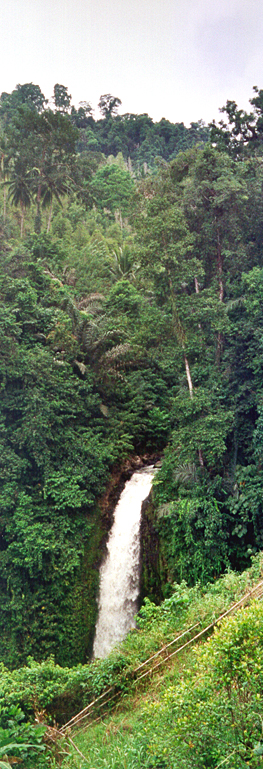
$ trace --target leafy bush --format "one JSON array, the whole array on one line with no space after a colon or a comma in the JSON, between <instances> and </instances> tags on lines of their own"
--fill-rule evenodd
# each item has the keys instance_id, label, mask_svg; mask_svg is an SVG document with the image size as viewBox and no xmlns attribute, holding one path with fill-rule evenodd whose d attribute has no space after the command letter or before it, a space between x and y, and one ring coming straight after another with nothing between
<instances>
[{"instance_id":1,"label":"leafy bush","mask_svg":"<svg viewBox=\"0 0 263 769\"><path fill-rule=\"evenodd\" d=\"M216 630L214 636L195 652L196 662L179 686L171 686L156 705L153 702L145 712L147 730L151 735L151 744L148 750L154 763L161 761L163 766L181 769L193 765L196 769L215 768L229 761L232 769L239 769L248 765L252 767L258 766L258 756L263 754L263 739L261 718L263 673L262 657L263 645L263 613L261 604L254 603L250 608L240 610L235 616L224 621L221 627ZM154 734L150 726L150 721L154 723Z\"/></svg>"}]
</instances>

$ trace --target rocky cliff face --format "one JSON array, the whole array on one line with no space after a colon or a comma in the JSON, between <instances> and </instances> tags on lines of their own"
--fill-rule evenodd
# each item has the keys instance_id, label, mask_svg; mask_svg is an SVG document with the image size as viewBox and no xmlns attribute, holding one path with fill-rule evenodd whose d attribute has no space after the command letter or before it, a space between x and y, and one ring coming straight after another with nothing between
<instances>
[{"instance_id":1,"label":"rocky cliff face","mask_svg":"<svg viewBox=\"0 0 263 769\"><path fill-rule=\"evenodd\" d=\"M162 600L161 580L162 565L159 553L159 548L158 535L154 523L155 515L151 496L143 502L140 534L141 540L141 564L140 587L140 605L146 595L153 600ZM114 510L127 480L131 477L135 470L139 469L145 465L154 464L160 460L160 455L156 453L146 453L140 456L132 456L126 459L122 465L113 469L107 488L99 503L100 508L103 534L101 542L100 553L100 561L95 565L99 567L100 563L104 553L108 534L112 524Z\"/></svg>"},{"instance_id":2,"label":"rocky cliff face","mask_svg":"<svg viewBox=\"0 0 263 769\"><path fill-rule=\"evenodd\" d=\"M159 602L163 599L162 586L162 580L163 566L159 543L159 539L155 524L155 512L152 499L151 493L149 498L143 502L142 508L141 529L140 535L141 537L141 564L140 587L140 606L146 596L151 600Z\"/></svg>"}]
</instances>

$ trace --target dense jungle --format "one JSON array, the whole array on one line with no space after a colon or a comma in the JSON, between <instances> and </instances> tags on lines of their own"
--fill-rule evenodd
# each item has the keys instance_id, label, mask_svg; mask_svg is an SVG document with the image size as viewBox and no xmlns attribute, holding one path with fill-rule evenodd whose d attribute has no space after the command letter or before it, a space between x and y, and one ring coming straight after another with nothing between
<instances>
[{"instance_id":1,"label":"dense jungle","mask_svg":"<svg viewBox=\"0 0 263 769\"><path fill-rule=\"evenodd\" d=\"M21 768L56 766L61 762L42 745L43 726L35 733L31 722L42 703L37 694L37 676L50 683L50 696L59 698L60 677L66 680L71 704L62 713L69 715L82 704L92 667L105 683L115 672L115 661L89 665L96 620L99 566L117 492L134 468L161 459L142 529L141 627L156 623L156 613L181 609L196 599L196 591L212 591L221 575L242 572L256 563L263 546L263 388L263 90L254 87L250 114L228 100L219 123L172 124L164 118L156 124L148 115L120 114L121 100L107 93L99 98L100 119L96 119L89 101L74 107L66 87L57 83L49 102L36 84L28 83L0 96L0 325L1 448L0 471L0 654L3 678L0 705L0 766L10 766L6 757L18 747ZM177 762L158 745L154 760L149 750L141 767L189 767L189 753ZM262 756L259 732L257 753L253 753L255 740L231 767L258 766ZM216 767L222 754L215 753L208 758L201 752L195 767ZM16 688L20 672L28 694L5 700L4 695ZM99 766L124 767L124 763L107 764L102 758ZM43 709L49 709L49 697L45 693ZM58 717L53 704L48 716Z\"/></svg>"}]
</instances>

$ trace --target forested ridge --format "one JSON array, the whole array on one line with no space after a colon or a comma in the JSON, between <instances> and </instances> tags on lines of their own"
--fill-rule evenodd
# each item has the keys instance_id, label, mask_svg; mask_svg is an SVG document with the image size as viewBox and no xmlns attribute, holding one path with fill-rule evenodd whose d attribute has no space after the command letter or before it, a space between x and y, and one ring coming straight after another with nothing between
<instances>
[{"instance_id":1,"label":"forested ridge","mask_svg":"<svg viewBox=\"0 0 263 769\"><path fill-rule=\"evenodd\" d=\"M73 107L67 88L56 83L52 100L48 103L38 86L30 82L0 96L1 207L0 220L1 425L0 658L11 669L25 663L29 655L39 662L53 655L59 665L70 666L86 662L92 646L98 585L98 570L107 523L102 515L103 497L114 474L135 462L149 462L151 457L163 457L155 479L151 506L148 510L148 537L159 543L158 561L143 568L142 594L158 600L172 596L174 583L207 584L229 569L243 571L263 546L262 471L263 427L262 393L263 285L263 91L254 88L250 115L228 101L219 124L192 123L190 128L164 120L155 124L148 115L119 115L120 99L107 93L100 98L101 119L95 120L89 102Z\"/></svg>"}]
</instances>

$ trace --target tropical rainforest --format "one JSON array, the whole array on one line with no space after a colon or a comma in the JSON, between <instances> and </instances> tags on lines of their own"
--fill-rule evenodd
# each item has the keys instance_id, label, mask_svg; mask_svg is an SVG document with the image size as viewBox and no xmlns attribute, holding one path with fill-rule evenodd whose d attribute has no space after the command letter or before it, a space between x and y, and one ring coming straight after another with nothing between
<instances>
[{"instance_id":1,"label":"tropical rainforest","mask_svg":"<svg viewBox=\"0 0 263 769\"><path fill-rule=\"evenodd\" d=\"M84 704L74 678L78 670L84 692L92 665L87 665L92 649L97 608L98 570L110 517L106 502L108 490L136 465L162 459L155 478L151 503L145 513L141 597L145 597L146 620L155 623L155 609L166 612L177 603L174 598L184 588L187 603L197 589L205 591L224 573L241 572L252 565L263 546L263 388L263 90L254 87L250 114L228 100L219 123L172 124L164 118L155 124L148 115L120 114L121 100L107 93L99 98L100 119L95 120L89 101L73 107L67 87L56 83L52 99L48 102L38 85L28 83L0 96L0 262L1 385L0 532L0 654L5 692L13 690L19 670L40 670L45 680L72 674L71 708ZM55 757L42 756L41 734L34 738L32 725L23 726L23 718L33 719L36 682L24 686L32 690L22 713L20 698L0 706L0 758L9 755L5 734L20 733L20 767L36 767L36 754L31 759L25 744L39 746L38 767L57 766ZM162 758L145 757L144 767L188 767L189 754L179 762L162 752ZM220 757L216 752L207 759L201 751L195 767L216 767ZM249 765L257 766L263 752L260 747ZM232 766L247 766L247 753ZM106 685L109 668L98 668Z\"/></svg>"}]
</instances>

